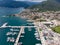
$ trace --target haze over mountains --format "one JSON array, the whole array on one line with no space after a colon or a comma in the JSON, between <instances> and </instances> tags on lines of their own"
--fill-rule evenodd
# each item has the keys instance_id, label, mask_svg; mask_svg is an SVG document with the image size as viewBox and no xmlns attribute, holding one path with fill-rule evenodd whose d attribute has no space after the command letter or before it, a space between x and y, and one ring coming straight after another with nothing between
<instances>
[{"instance_id":1,"label":"haze over mountains","mask_svg":"<svg viewBox=\"0 0 60 45\"><path fill-rule=\"evenodd\" d=\"M23 7L26 8L30 6L38 3L39 2L35 2L23 1L18 1L6 0L2 0L4 1L0 1L0 7L4 7L15 8Z\"/></svg>"}]
</instances>

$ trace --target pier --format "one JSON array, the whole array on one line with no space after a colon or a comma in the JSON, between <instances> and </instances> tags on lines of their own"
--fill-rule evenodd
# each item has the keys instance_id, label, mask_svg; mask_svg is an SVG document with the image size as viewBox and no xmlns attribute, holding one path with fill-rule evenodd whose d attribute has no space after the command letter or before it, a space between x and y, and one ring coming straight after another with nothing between
<instances>
[{"instance_id":1,"label":"pier","mask_svg":"<svg viewBox=\"0 0 60 45\"><path fill-rule=\"evenodd\" d=\"M36 27L38 26L1 26L0 28L19 28L23 27L27 28L26 27L28 28L31 27L29 28Z\"/></svg>"},{"instance_id":2,"label":"pier","mask_svg":"<svg viewBox=\"0 0 60 45\"><path fill-rule=\"evenodd\" d=\"M4 23L1 27L5 27L8 23Z\"/></svg>"},{"instance_id":3,"label":"pier","mask_svg":"<svg viewBox=\"0 0 60 45\"><path fill-rule=\"evenodd\" d=\"M19 32L18 36L14 44L14 45L18 45L18 42L24 29L24 27L21 27L20 31Z\"/></svg>"}]
</instances>

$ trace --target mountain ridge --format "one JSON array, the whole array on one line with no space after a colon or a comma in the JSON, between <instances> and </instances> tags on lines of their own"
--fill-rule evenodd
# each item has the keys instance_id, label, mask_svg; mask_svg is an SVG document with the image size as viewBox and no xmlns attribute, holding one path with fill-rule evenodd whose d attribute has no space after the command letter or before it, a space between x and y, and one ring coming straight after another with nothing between
<instances>
[{"instance_id":1,"label":"mountain ridge","mask_svg":"<svg viewBox=\"0 0 60 45\"><path fill-rule=\"evenodd\" d=\"M37 11L56 11L60 10L60 4L59 0L46 0L48 1L44 1L37 5L31 6L30 9L36 8L40 9Z\"/></svg>"},{"instance_id":2,"label":"mountain ridge","mask_svg":"<svg viewBox=\"0 0 60 45\"><path fill-rule=\"evenodd\" d=\"M26 8L32 5L37 4L36 2L32 2L24 1L0 1L0 7L5 7L16 8L22 7Z\"/></svg>"}]
</instances>

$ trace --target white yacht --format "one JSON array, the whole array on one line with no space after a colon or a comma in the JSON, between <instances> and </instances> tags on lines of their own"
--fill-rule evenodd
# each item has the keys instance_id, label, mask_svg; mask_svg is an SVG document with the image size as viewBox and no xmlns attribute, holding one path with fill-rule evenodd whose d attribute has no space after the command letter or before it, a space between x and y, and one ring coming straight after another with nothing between
<instances>
[{"instance_id":1,"label":"white yacht","mask_svg":"<svg viewBox=\"0 0 60 45\"><path fill-rule=\"evenodd\" d=\"M14 42L15 41L14 37L8 37L7 40L7 42Z\"/></svg>"},{"instance_id":2,"label":"white yacht","mask_svg":"<svg viewBox=\"0 0 60 45\"><path fill-rule=\"evenodd\" d=\"M37 45L42 45L40 43L36 43L38 44L34 44Z\"/></svg>"}]
</instances>

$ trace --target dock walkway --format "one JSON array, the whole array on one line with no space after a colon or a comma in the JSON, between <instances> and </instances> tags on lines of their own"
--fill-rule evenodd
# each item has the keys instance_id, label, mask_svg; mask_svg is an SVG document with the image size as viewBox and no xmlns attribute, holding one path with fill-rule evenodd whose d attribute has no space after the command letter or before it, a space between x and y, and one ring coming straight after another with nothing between
<instances>
[{"instance_id":1,"label":"dock walkway","mask_svg":"<svg viewBox=\"0 0 60 45\"><path fill-rule=\"evenodd\" d=\"M18 36L14 44L14 45L18 45L18 42L22 33L24 29L24 27L21 27L20 31L19 32Z\"/></svg>"},{"instance_id":2,"label":"dock walkway","mask_svg":"<svg viewBox=\"0 0 60 45\"><path fill-rule=\"evenodd\" d=\"M30 28L34 27L34 28L38 26L1 26L0 28L17 28L26 27L24 28L28 27L26 28L30 27Z\"/></svg>"}]
</instances>

